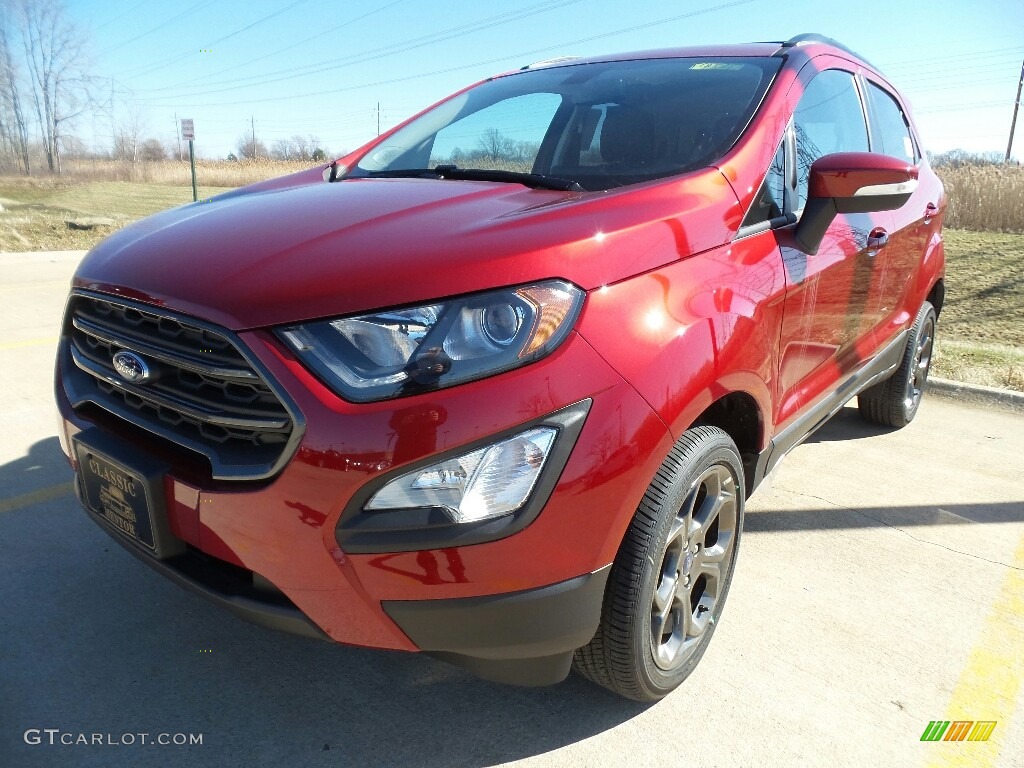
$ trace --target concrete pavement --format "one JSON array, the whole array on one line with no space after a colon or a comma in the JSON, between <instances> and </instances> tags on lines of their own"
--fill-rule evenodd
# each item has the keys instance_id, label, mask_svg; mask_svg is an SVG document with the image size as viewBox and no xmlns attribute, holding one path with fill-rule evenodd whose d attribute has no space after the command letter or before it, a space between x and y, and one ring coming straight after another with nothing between
<instances>
[{"instance_id":1,"label":"concrete pavement","mask_svg":"<svg viewBox=\"0 0 1024 768\"><path fill-rule=\"evenodd\" d=\"M0 256L0 543L0 579L5 595L0 632L0 766L208 765L213 766L616 766L620 765L689 766L1024 766L1024 417L927 398L914 424L895 432L866 425L850 406L789 457L749 504L737 572L721 625L703 661L684 687L654 707L626 703L575 677L554 688L520 689L492 685L427 657L332 646L248 626L167 582L142 566L84 517L67 491L71 476L56 442L51 389L54 344L75 255ZM920 742L923 730L933 720L997 721L987 742ZM60 744L60 734L99 734L124 742L123 734L202 734L202 745ZM39 729L41 744L24 743L28 729ZM53 746L43 729L60 729Z\"/></svg>"}]
</instances>

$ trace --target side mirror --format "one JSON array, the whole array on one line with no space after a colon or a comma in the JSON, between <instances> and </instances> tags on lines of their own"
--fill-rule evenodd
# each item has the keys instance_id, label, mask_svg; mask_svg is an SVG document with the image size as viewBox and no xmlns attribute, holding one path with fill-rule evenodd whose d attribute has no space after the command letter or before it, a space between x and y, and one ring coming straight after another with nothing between
<instances>
[{"instance_id":1,"label":"side mirror","mask_svg":"<svg viewBox=\"0 0 1024 768\"><path fill-rule=\"evenodd\" d=\"M893 210L904 206L918 186L918 168L907 161L875 153L852 152L827 155L816 160L810 168L808 198L799 223L794 232L794 238L801 249L812 255L816 253L828 227L838 213L861 213Z\"/></svg>"}]
</instances>

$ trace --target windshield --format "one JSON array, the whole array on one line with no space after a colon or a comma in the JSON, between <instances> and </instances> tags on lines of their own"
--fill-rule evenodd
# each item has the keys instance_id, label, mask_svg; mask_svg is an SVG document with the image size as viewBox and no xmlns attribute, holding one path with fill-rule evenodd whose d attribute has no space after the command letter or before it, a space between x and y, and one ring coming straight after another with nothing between
<instances>
[{"instance_id":1,"label":"windshield","mask_svg":"<svg viewBox=\"0 0 1024 768\"><path fill-rule=\"evenodd\" d=\"M649 59L574 65L528 70L490 80L435 107L399 131L363 157L347 176L399 175L403 172L447 167L535 174L576 182L586 190L601 190L677 174L712 164L731 147L752 116L782 62L774 58L717 57Z\"/></svg>"}]
</instances>

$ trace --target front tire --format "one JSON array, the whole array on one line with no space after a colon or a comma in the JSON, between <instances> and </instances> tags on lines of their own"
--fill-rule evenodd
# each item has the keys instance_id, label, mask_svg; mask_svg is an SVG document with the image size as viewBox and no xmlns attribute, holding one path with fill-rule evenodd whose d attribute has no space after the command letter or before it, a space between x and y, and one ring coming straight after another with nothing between
<instances>
[{"instance_id":1,"label":"front tire","mask_svg":"<svg viewBox=\"0 0 1024 768\"><path fill-rule=\"evenodd\" d=\"M901 365L890 378L871 387L858 395L858 409L863 418L874 423L900 428L910 423L917 413L924 393L932 357L937 317L932 305L926 300L922 305L910 332Z\"/></svg>"},{"instance_id":2,"label":"front tire","mask_svg":"<svg viewBox=\"0 0 1024 768\"><path fill-rule=\"evenodd\" d=\"M641 501L615 559L606 588L601 621L594 639L574 655L574 668L586 678L629 699L645 702L661 699L681 684L696 666L707 647L720 618L731 581L743 521L744 501L744 478L740 454L729 435L716 427L697 427L687 431L669 453Z\"/></svg>"}]
</instances>

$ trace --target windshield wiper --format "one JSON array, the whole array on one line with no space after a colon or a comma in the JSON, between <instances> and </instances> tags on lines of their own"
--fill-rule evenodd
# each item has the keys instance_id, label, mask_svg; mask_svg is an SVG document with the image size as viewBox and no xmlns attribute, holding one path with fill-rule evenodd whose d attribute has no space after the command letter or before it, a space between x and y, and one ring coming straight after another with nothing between
<instances>
[{"instance_id":1,"label":"windshield wiper","mask_svg":"<svg viewBox=\"0 0 1024 768\"><path fill-rule=\"evenodd\" d=\"M532 188L549 189L564 191L585 191L577 181L538 174L501 170L462 168L452 165L439 165L433 168L393 169L367 172L365 177L376 178L431 178L476 181L491 181L513 183L519 183Z\"/></svg>"}]
</instances>

